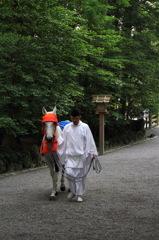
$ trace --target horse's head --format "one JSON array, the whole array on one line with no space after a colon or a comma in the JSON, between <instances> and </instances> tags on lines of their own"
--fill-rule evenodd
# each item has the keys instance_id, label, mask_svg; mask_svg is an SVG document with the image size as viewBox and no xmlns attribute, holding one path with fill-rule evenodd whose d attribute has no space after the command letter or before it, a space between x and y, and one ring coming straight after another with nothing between
<instances>
[{"instance_id":1,"label":"horse's head","mask_svg":"<svg viewBox=\"0 0 159 240\"><path fill-rule=\"evenodd\" d=\"M43 130L43 134L44 134L47 141L50 142L53 140L53 136L54 136L56 126L58 121L57 120L56 111L56 107L54 107L53 111L49 112L47 112L47 111L43 106L42 111L43 115L42 120Z\"/></svg>"}]
</instances>

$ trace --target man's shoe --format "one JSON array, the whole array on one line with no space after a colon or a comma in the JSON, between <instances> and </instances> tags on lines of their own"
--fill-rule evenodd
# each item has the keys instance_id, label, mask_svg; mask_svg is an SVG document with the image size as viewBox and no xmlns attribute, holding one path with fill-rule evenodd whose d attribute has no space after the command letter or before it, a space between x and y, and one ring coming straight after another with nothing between
<instances>
[{"instance_id":1,"label":"man's shoe","mask_svg":"<svg viewBox=\"0 0 159 240\"><path fill-rule=\"evenodd\" d=\"M83 202L83 200L79 195L77 198L77 202Z\"/></svg>"},{"instance_id":2,"label":"man's shoe","mask_svg":"<svg viewBox=\"0 0 159 240\"><path fill-rule=\"evenodd\" d=\"M73 192L70 192L67 197L67 199L71 199L75 197L75 194L71 193Z\"/></svg>"}]
</instances>

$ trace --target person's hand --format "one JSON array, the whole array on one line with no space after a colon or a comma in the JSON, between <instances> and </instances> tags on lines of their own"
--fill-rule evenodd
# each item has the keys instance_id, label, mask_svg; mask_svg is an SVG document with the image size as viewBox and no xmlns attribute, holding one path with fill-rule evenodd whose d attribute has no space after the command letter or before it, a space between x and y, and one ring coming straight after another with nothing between
<instances>
[{"instance_id":1,"label":"person's hand","mask_svg":"<svg viewBox=\"0 0 159 240\"><path fill-rule=\"evenodd\" d=\"M93 159L97 157L97 155L93 154Z\"/></svg>"}]
</instances>

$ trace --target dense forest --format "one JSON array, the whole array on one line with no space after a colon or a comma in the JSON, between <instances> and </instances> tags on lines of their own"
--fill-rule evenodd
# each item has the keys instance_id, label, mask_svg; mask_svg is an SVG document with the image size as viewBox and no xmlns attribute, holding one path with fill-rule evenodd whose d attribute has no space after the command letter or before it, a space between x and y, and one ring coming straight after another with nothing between
<instances>
[{"instance_id":1,"label":"dense forest","mask_svg":"<svg viewBox=\"0 0 159 240\"><path fill-rule=\"evenodd\" d=\"M59 121L69 118L70 109L76 104L80 107L83 121L87 122L95 134L94 129L98 129L99 116L95 114L95 105L92 101L92 94L111 94L112 98L109 107L109 113L105 119L107 128L112 129L114 124L122 129L129 119L140 117L142 112L147 108L151 114L157 113L159 108L159 86L158 82L159 76L159 2L151 0L68 0L47 0L43 1L31 0L0 0L0 89L1 99L0 103L1 109L0 114L1 160L7 157L4 140L6 137L13 140L9 143L11 149L13 143L21 145L21 137L32 137L40 133L41 127L41 110L44 105L49 112L56 104Z\"/></svg>"}]
</instances>

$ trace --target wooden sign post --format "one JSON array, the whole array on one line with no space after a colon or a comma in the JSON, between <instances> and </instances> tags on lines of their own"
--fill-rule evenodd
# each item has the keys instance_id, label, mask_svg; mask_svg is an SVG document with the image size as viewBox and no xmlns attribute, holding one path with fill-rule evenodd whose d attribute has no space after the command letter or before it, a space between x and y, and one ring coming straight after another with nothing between
<instances>
[{"instance_id":1,"label":"wooden sign post","mask_svg":"<svg viewBox=\"0 0 159 240\"><path fill-rule=\"evenodd\" d=\"M91 101L96 103L97 110L96 108L96 114L99 114L99 155L103 155L104 153L104 139L105 141L104 134L104 115L107 114L108 114L107 109L107 103L111 102L110 101L110 99L112 95L93 95L92 94L93 100Z\"/></svg>"}]
</instances>

